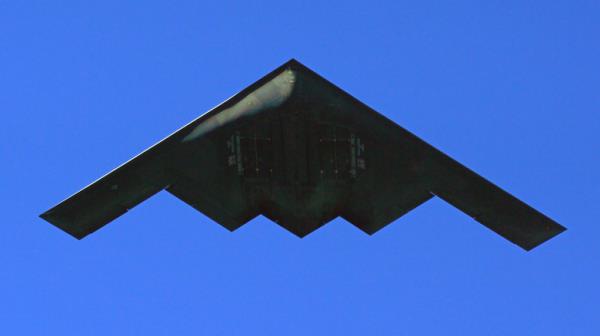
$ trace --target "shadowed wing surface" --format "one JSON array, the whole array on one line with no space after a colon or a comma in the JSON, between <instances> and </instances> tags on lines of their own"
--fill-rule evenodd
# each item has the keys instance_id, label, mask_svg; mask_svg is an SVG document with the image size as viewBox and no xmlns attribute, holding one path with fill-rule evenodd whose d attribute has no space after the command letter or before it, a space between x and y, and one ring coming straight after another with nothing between
<instances>
[{"instance_id":1,"label":"shadowed wing surface","mask_svg":"<svg viewBox=\"0 0 600 336\"><path fill-rule=\"evenodd\" d=\"M219 119L214 117L225 111L227 111L269 81L286 67L282 66L272 72L229 99L181 128L125 163L42 214L39 216L78 239L80 239L97 230L156 193L168 187L176 177L173 172L178 165L187 164L184 158L187 153L182 153L185 148L186 136L193 136L195 130L205 128L209 125L217 128Z\"/></svg>"},{"instance_id":2,"label":"shadowed wing surface","mask_svg":"<svg viewBox=\"0 0 600 336\"><path fill-rule=\"evenodd\" d=\"M562 226L499 188L362 103L296 61L291 60L224 103L195 120L159 143L43 214L44 218L79 239L101 227L160 190L165 189L230 230L234 230L261 213L300 237L308 234L337 216L341 216L367 233L373 233L434 196L438 196L512 242L528 250L565 230Z\"/></svg>"}]
</instances>

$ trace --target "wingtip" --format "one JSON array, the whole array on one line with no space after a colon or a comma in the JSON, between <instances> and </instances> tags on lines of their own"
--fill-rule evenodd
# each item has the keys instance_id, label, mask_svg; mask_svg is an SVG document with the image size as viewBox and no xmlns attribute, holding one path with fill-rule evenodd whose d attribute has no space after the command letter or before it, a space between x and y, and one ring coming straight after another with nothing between
<instances>
[{"instance_id":1,"label":"wingtip","mask_svg":"<svg viewBox=\"0 0 600 336\"><path fill-rule=\"evenodd\" d=\"M68 225L55 216L53 216L52 210L49 210L39 215L39 217L49 223L78 240L80 240L87 236L87 233L76 232L76 231L70 229Z\"/></svg>"},{"instance_id":2,"label":"wingtip","mask_svg":"<svg viewBox=\"0 0 600 336\"><path fill-rule=\"evenodd\" d=\"M567 230L567 228L558 224L555 225L555 226L551 228L541 237L537 240L533 241L528 244L518 245L526 251L530 251L536 248L554 238Z\"/></svg>"}]
</instances>

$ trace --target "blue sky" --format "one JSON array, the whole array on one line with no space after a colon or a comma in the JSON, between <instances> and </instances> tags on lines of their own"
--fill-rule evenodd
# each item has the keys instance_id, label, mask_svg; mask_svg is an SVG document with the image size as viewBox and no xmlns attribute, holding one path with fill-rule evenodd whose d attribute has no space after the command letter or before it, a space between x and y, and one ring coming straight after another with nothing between
<instances>
[{"instance_id":1,"label":"blue sky","mask_svg":"<svg viewBox=\"0 0 600 336\"><path fill-rule=\"evenodd\" d=\"M2 221L0 239L0 332L7 335L292 335L323 334L356 335L591 335L600 333L600 209L598 205L600 153L600 3L596 1L337 1L222 2L186 1L0 1L0 135ZM38 218L37 215L293 57L305 64L375 109L567 227L568 231L527 254L439 199L433 199L370 237L339 218L301 240L261 217L231 233L165 192L159 194L80 242Z\"/></svg>"}]
</instances>

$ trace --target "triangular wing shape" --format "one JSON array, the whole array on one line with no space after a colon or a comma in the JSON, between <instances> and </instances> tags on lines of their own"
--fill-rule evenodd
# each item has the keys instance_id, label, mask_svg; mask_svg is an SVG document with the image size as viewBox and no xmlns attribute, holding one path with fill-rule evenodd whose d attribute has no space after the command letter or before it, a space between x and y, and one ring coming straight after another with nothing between
<instances>
[{"instance_id":1,"label":"triangular wing shape","mask_svg":"<svg viewBox=\"0 0 600 336\"><path fill-rule=\"evenodd\" d=\"M164 140L42 215L47 220L79 238L92 232L158 191L165 189L230 230L234 230L261 213L299 236L304 236L339 215L368 233L373 233L432 197L439 196L512 242L528 250L564 231L563 227L468 169L354 98L296 61L291 60L219 106L195 120Z\"/></svg>"},{"instance_id":2,"label":"triangular wing shape","mask_svg":"<svg viewBox=\"0 0 600 336\"><path fill-rule=\"evenodd\" d=\"M273 84L281 84L282 78L272 81L287 67L283 65L277 69L211 110L197 118L125 163L42 214L40 217L53 224L76 238L80 239L97 230L156 193L171 186L173 182L181 180L176 174L178 166L188 164L188 140L197 136L204 131L209 131L213 128L218 128L224 117L228 116L230 121L236 120L242 106L247 105L253 106L243 112L250 112L259 108L256 93L267 105L278 99L269 95L269 91L265 96L265 83L267 90L273 88Z\"/></svg>"}]
</instances>

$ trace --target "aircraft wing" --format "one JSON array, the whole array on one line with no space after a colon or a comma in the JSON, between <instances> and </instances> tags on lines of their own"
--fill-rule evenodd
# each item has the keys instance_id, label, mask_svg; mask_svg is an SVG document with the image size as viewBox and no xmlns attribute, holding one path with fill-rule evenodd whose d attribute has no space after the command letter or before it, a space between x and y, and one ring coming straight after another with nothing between
<instances>
[{"instance_id":1,"label":"aircraft wing","mask_svg":"<svg viewBox=\"0 0 600 336\"><path fill-rule=\"evenodd\" d=\"M562 226L470 170L356 99L295 60L291 60L242 91L100 179L41 215L45 219L77 238L81 238L103 226L154 194L164 189L230 230L234 230L261 213L299 237L317 229L337 216L341 216L367 233L372 234L434 196L438 196L510 241L529 250L565 230Z\"/></svg>"}]
</instances>

